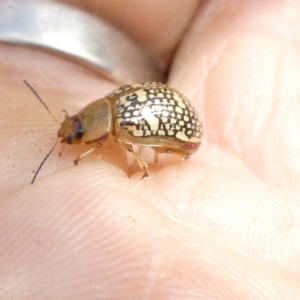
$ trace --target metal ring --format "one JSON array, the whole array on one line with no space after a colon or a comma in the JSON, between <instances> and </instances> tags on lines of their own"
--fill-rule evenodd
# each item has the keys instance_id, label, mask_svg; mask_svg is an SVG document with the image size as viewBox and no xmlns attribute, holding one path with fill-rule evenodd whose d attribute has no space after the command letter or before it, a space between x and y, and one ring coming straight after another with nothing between
<instances>
[{"instance_id":1,"label":"metal ring","mask_svg":"<svg viewBox=\"0 0 300 300\"><path fill-rule=\"evenodd\" d=\"M35 47L71 58L92 68L114 81L121 84L125 84L140 81L164 81L164 77L162 72L153 59L127 36L105 21L95 16L73 7L61 3L37 0L2 0L0 3L0 41L8 43L18 44L22 44Z\"/></svg>"}]
</instances>

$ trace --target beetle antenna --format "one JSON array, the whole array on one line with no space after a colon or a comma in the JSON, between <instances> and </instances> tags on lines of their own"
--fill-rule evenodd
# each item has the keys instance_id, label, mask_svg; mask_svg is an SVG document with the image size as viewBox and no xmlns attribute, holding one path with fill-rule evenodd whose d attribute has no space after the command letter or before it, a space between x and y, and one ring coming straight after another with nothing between
<instances>
[{"instance_id":1,"label":"beetle antenna","mask_svg":"<svg viewBox=\"0 0 300 300\"><path fill-rule=\"evenodd\" d=\"M31 186L33 184L35 180L43 165L46 161L53 151L57 143L57 140L49 152L45 157L41 163L40 164L36 172L35 173L33 178L31 182Z\"/></svg>"},{"instance_id":2,"label":"beetle antenna","mask_svg":"<svg viewBox=\"0 0 300 300\"><path fill-rule=\"evenodd\" d=\"M53 120L59 124L60 124L62 123L58 121L52 114L50 110L43 100L41 98L30 84L25 80L23 80L23 81L33 93L36 97L41 103L45 108L51 116Z\"/></svg>"}]
</instances>

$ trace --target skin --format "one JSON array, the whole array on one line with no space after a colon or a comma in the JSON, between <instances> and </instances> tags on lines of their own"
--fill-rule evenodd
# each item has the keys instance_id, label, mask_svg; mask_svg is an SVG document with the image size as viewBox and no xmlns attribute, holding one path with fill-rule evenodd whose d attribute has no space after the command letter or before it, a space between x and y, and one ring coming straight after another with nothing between
<instances>
[{"instance_id":1,"label":"skin","mask_svg":"<svg viewBox=\"0 0 300 300\"><path fill-rule=\"evenodd\" d=\"M191 0L186 8L185 19L180 21L183 6L181 1L166 1L158 17L153 7L160 7L158 1L124 1L120 7L116 1L89 1L85 9L101 13L143 45L165 65L179 45L170 67L169 84L179 90L191 100L204 123L203 145L189 162L182 162L174 155L160 155L158 163L154 163L151 149L142 150L141 155L149 164L151 180L140 180L142 172L130 156L128 168L123 147L110 139L104 148L91 154L76 167L71 163L75 156L90 148L78 146L66 147L61 158L58 157L59 145L44 166L35 184L30 186L33 172L54 143L58 127L21 80L25 79L33 85L58 119L62 108L73 114L89 102L100 97L115 88L115 84L72 62L43 52L7 45L0 45L1 136L0 259L0 299L7 299L292 299L300 299L300 154L300 118L299 97L300 91L299 46L300 6L298 1L208 1L201 3ZM145 34L140 34L134 25L143 22Z\"/></svg>"}]
</instances>

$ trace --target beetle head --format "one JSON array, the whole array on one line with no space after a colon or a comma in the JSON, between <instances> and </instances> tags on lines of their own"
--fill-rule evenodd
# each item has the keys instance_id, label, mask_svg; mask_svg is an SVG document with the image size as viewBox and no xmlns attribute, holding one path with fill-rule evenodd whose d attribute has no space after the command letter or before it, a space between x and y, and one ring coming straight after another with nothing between
<instances>
[{"instance_id":1,"label":"beetle head","mask_svg":"<svg viewBox=\"0 0 300 300\"><path fill-rule=\"evenodd\" d=\"M58 140L63 143L73 144L77 144L80 143L81 138L83 134L83 129L77 115L73 115L75 116L69 117L67 116L63 122L62 121L61 126L57 133Z\"/></svg>"}]
</instances>

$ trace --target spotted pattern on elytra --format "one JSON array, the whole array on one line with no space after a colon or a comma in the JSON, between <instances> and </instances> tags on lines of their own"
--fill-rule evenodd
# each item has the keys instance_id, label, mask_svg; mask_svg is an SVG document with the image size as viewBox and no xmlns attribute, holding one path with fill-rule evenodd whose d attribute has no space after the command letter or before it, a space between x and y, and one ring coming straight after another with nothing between
<instances>
[{"instance_id":1,"label":"spotted pattern on elytra","mask_svg":"<svg viewBox=\"0 0 300 300\"><path fill-rule=\"evenodd\" d=\"M115 103L116 115L117 122L120 127L127 130L132 136L141 137L174 137L181 141L199 143L202 135L202 123L200 122L194 109L185 97L175 90L164 84L152 82L150 83L139 83L131 85L127 85L115 90L106 97L111 98L118 97Z\"/></svg>"}]
</instances>

